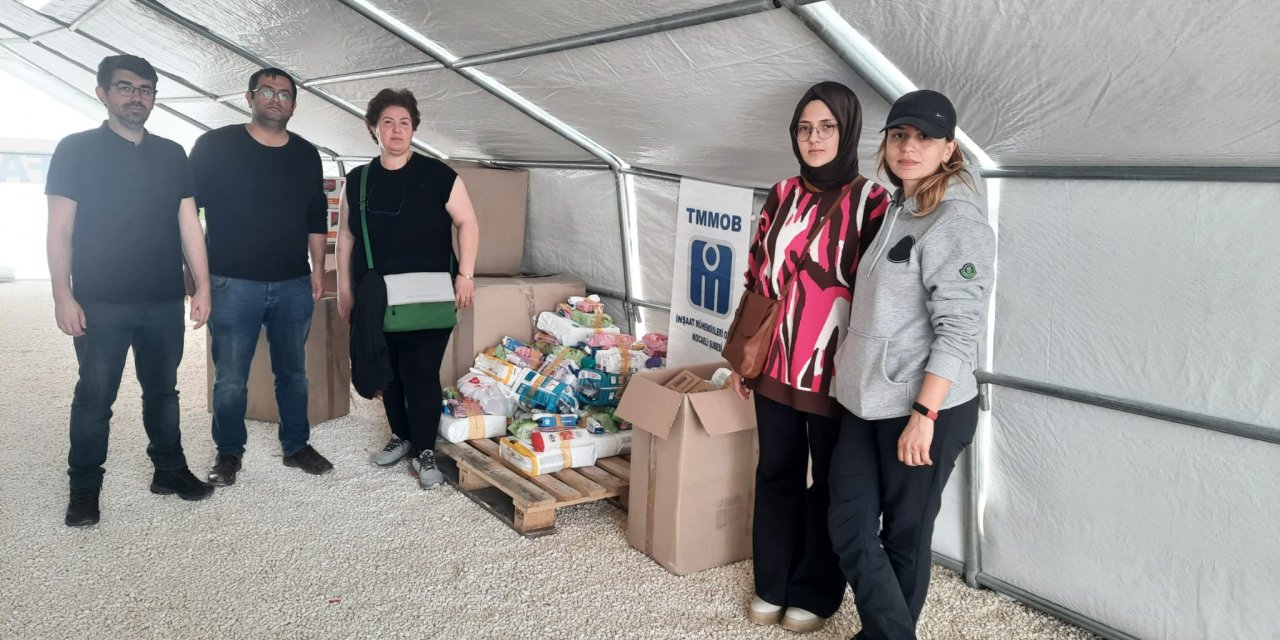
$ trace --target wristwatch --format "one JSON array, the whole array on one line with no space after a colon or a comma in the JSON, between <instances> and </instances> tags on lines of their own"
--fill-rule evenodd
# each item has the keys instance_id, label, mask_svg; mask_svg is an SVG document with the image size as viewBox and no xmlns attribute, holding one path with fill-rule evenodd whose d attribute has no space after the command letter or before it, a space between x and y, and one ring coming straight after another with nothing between
<instances>
[{"instance_id":1,"label":"wristwatch","mask_svg":"<svg viewBox=\"0 0 1280 640\"><path fill-rule=\"evenodd\" d=\"M938 417L938 412L930 409L918 402L912 402L912 409L916 412L928 418L933 421L936 421Z\"/></svg>"}]
</instances>

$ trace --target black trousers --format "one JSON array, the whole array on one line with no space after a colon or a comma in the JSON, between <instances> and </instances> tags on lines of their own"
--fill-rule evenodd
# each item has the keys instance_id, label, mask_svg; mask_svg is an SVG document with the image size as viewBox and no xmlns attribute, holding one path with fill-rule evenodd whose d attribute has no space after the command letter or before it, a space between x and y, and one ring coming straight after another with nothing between
<instances>
[{"instance_id":1,"label":"black trousers","mask_svg":"<svg viewBox=\"0 0 1280 640\"><path fill-rule=\"evenodd\" d=\"M755 402L760 453L756 473L753 531L754 576L756 595L771 604L804 609L822 617L829 617L836 612L844 596L845 586L828 533L827 519L829 500L828 476L832 454L840 431L839 419L799 411L755 393ZM813 486L806 486L809 459L813 464Z\"/></svg>"},{"instance_id":2,"label":"black trousers","mask_svg":"<svg viewBox=\"0 0 1280 640\"><path fill-rule=\"evenodd\" d=\"M385 333L393 375L391 383L383 393L383 403L391 430L396 437L410 441L415 452L434 449L438 432L441 409L440 369L443 357L451 333L451 329L432 329L418 331Z\"/></svg>"},{"instance_id":3,"label":"black trousers","mask_svg":"<svg viewBox=\"0 0 1280 640\"><path fill-rule=\"evenodd\" d=\"M844 575L854 592L855 602L863 627L858 640L914 640L916 624L925 603L930 575L932 536L944 489L960 452L972 441L976 430L979 400L975 398L961 405L939 412L929 453L932 466L909 467L897 459L897 444L910 416L876 421L864 420L846 411L843 416L841 433L832 462L830 519L831 537Z\"/></svg>"}]
</instances>

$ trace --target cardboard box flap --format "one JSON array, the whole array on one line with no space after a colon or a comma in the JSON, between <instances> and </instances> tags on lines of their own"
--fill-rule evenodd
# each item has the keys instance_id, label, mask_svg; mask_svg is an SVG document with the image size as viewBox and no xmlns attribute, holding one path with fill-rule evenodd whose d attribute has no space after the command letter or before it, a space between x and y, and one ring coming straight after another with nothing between
<instances>
[{"instance_id":1,"label":"cardboard box flap","mask_svg":"<svg viewBox=\"0 0 1280 640\"><path fill-rule=\"evenodd\" d=\"M632 423L635 428L652 434L662 439L666 439L683 405L685 396L661 386L671 375L638 374L631 379L615 412L616 416Z\"/></svg>"},{"instance_id":2,"label":"cardboard box flap","mask_svg":"<svg viewBox=\"0 0 1280 640\"><path fill-rule=\"evenodd\" d=\"M730 389L711 392L688 394L688 399L701 424L707 433L713 436L722 435L755 428L754 411L754 403L742 400Z\"/></svg>"}]
</instances>

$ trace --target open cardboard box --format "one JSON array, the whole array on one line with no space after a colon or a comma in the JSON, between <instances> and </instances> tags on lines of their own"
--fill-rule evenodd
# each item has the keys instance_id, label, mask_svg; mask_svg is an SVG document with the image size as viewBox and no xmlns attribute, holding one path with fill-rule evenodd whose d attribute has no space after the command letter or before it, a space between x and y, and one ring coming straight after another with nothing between
<instances>
[{"instance_id":1,"label":"open cardboard box","mask_svg":"<svg viewBox=\"0 0 1280 640\"><path fill-rule=\"evenodd\" d=\"M615 415L631 422L639 432L633 435L627 541L679 576L751 558L754 479L757 454L754 403L738 398L732 389L703 390L676 379L686 370L706 381L724 363L640 373L631 378ZM690 392L666 388L668 382Z\"/></svg>"}]
</instances>

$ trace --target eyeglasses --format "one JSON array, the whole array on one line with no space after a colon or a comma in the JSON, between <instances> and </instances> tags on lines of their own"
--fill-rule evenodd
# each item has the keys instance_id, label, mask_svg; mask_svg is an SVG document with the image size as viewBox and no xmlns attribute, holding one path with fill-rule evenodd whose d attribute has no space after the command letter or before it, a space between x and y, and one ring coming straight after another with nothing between
<instances>
[{"instance_id":1,"label":"eyeglasses","mask_svg":"<svg viewBox=\"0 0 1280 640\"><path fill-rule=\"evenodd\" d=\"M265 86L261 86L254 91L258 96L265 100L269 100L276 97L282 103L289 103L293 98L293 94L287 90L278 90Z\"/></svg>"},{"instance_id":2,"label":"eyeglasses","mask_svg":"<svg viewBox=\"0 0 1280 640\"><path fill-rule=\"evenodd\" d=\"M129 83L124 81L115 83L112 87L120 94L127 97L131 97L136 93L142 98L148 100L153 99L157 93L155 89L151 87L136 87Z\"/></svg>"},{"instance_id":3,"label":"eyeglasses","mask_svg":"<svg viewBox=\"0 0 1280 640\"><path fill-rule=\"evenodd\" d=\"M838 124L828 122L824 122L819 124L816 130L818 139L823 140L831 138L838 128ZM802 124L796 127L795 135L797 140L802 142L809 140L815 129L809 125Z\"/></svg>"}]
</instances>

